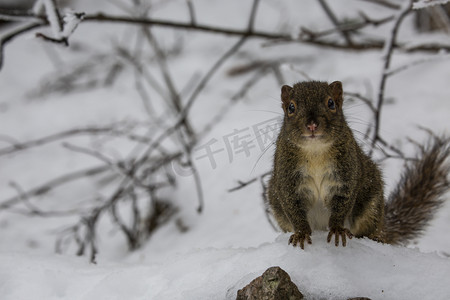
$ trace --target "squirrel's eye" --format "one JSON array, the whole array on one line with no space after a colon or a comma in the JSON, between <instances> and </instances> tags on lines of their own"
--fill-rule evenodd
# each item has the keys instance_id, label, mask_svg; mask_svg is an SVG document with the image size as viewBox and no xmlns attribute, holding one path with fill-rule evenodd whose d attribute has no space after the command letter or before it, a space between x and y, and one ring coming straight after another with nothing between
<instances>
[{"instance_id":1,"label":"squirrel's eye","mask_svg":"<svg viewBox=\"0 0 450 300\"><path fill-rule=\"evenodd\" d=\"M288 114L290 114L290 115L294 113L295 113L296 107L294 102L292 100L289 105L287 111L288 109Z\"/></svg>"},{"instance_id":2,"label":"squirrel's eye","mask_svg":"<svg viewBox=\"0 0 450 300\"><path fill-rule=\"evenodd\" d=\"M335 103L333 99L329 99L328 102L328 108L331 110L335 110L336 108L336 107Z\"/></svg>"}]
</instances>

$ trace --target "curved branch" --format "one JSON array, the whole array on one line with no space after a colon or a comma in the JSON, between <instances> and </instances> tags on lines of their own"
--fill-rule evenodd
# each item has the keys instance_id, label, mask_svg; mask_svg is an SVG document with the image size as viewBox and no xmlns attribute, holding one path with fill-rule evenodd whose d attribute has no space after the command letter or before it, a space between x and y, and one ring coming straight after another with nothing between
<instances>
[{"instance_id":1,"label":"curved branch","mask_svg":"<svg viewBox=\"0 0 450 300\"><path fill-rule=\"evenodd\" d=\"M45 22L39 22L41 21L36 22L32 22L16 28L5 34L0 37L0 71L3 65L3 53L5 44L6 44L16 37L22 34L37 28L47 25Z\"/></svg>"}]
</instances>

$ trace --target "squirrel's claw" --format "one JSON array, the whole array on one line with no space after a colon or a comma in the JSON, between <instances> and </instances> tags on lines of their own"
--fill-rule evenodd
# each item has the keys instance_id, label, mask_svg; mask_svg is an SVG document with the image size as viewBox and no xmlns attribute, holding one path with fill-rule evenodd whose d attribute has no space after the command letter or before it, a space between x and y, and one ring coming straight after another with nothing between
<instances>
[{"instance_id":1,"label":"squirrel's claw","mask_svg":"<svg viewBox=\"0 0 450 300\"><path fill-rule=\"evenodd\" d=\"M345 247L346 245L346 237L349 237L347 238L352 239L353 235L348 229L341 227L333 227L335 228L331 228L327 237L327 242L330 243L333 236L334 234L335 238L335 245L336 247L339 246L339 237L341 237L342 241L342 246Z\"/></svg>"},{"instance_id":2,"label":"squirrel's claw","mask_svg":"<svg viewBox=\"0 0 450 300\"><path fill-rule=\"evenodd\" d=\"M295 248L297 244L299 244L301 249L304 249L304 244L305 240L306 240L308 244L312 244L312 241L309 233L305 233L297 232L293 234L292 234L289 240L289 243L287 244L292 244Z\"/></svg>"}]
</instances>

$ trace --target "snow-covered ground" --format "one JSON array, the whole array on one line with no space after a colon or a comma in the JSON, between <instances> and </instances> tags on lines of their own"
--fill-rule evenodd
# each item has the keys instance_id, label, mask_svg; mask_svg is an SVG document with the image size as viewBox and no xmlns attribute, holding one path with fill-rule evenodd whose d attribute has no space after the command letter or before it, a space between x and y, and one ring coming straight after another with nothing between
<instances>
[{"instance_id":1,"label":"snow-covered ground","mask_svg":"<svg viewBox=\"0 0 450 300\"><path fill-rule=\"evenodd\" d=\"M333 245L326 244L326 233L317 233L312 236L313 244L304 251L287 246L288 234L282 234L275 240L255 247L245 248L213 248L193 249L185 253L172 255L158 262L126 263L102 262L97 265L88 264L85 259L65 256L34 255L19 253L4 253L0 256L2 299L175 299L235 299L237 291L261 274L270 266L279 266L287 271L307 299L345 299L349 297L365 296L374 299L445 299L450 293L448 278L450 264L447 258L441 258L434 254L425 254L415 250L383 245L366 240L351 241L347 248L337 248Z\"/></svg>"},{"instance_id":2,"label":"snow-covered ground","mask_svg":"<svg viewBox=\"0 0 450 300\"><path fill-rule=\"evenodd\" d=\"M200 215L196 213L197 198L192 178L179 176L177 189L166 193L180 209L174 218L156 231L142 248L130 253L124 237L105 222L100 225L97 264L89 264L87 257L75 257L73 250L61 255L54 253L54 243L61 229L74 223L73 217L31 217L14 210L0 211L0 299L234 299L237 291L269 267L278 265L288 272L307 299L340 299L361 296L377 299L447 299L450 294L450 234L450 202L443 206L424 235L408 248L383 245L367 240L350 240L346 248L329 245L323 232L313 233L313 245L307 245L305 251L287 245L288 235L274 231L265 216L259 182L232 193L226 192L240 180L246 180L269 170L274 149L270 146L267 151L260 145L256 128L276 123L281 113L279 99L280 85L270 73L247 92L199 143L193 157L201 175L205 199L204 211ZM76 127L99 126L125 120L146 121L147 116L135 89L133 72L125 71L114 85L70 94L53 93L40 97L37 92L45 77L60 69L70 68L74 62L85 63L87 50L105 52L113 45L129 42L127 35L133 27L108 24L81 23L71 38L72 48L65 48L38 40L30 33L15 40L6 46L4 66L0 73L0 148L9 144L4 136L25 141ZM381 51L343 52L296 44L263 47L259 39L247 43L210 81L193 108L197 128L209 121L209 117L230 104L230 99L250 77L229 78L226 73L232 67L252 60L296 58L295 71L287 64L281 69L287 85L305 79L301 72L316 80L342 80L345 90L375 97L382 66ZM443 59L417 65L388 80L386 95L394 100L383 109L381 133L386 140L411 153L405 137L424 142L426 135L417 125L429 128L438 134L450 132L450 106L449 97L450 59ZM25 190L66 172L99 164L95 159L68 151L58 142L0 158L0 202L18 193L9 183L13 181ZM235 42L235 38L185 31L183 53L168 65L178 88L183 89L195 73L202 74ZM316 1L261 1L255 28L271 31L291 30L301 25L318 30L333 27ZM194 1L198 23L237 28L246 27L251 1ZM41 209L63 210L78 204L85 204L104 193L95 181L83 180L60 188L43 197L33 200ZM364 1L329 1L341 18L354 16L359 9L377 18L386 16L390 11ZM356 101L347 101L345 108L348 119L360 141L370 121L366 106ZM185 1L178 0L160 7L152 13L153 17L175 20L188 20ZM251 137L254 146L248 154L229 151L226 141L236 130ZM74 10L90 12L105 10L121 13L120 9L105 2L84 0L74 3ZM382 165L388 193L400 175L401 161L387 160ZM408 18L400 33L403 38L417 42L427 39L412 30L412 19ZM395 53L393 67L427 57L423 53L405 55ZM123 157L129 149L127 144L113 144L102 149L113 157ZM212 141L216 152L213 165L200 147ZM158 37L170 44L175 38L165 30L154 30ZM390 30L390 23L370 32L378 38ZM87 145L93 142L84 136L69 141ZM430 38L448 42L449 36L434 34ZM177 221L189 230L181 233ZM77 50L77 43L85 48Z\"/></svg>"}]
</instances>

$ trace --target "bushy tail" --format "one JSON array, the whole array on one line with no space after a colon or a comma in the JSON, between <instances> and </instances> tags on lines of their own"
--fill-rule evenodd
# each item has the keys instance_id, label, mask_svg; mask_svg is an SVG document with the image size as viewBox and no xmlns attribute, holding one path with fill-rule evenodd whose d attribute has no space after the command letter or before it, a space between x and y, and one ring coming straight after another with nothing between
<instances>
[{"instance_id":1,"label":"bushy tail","mask_svg":"<svg viewBox=\"0 0 450 300\"><path fill-rule=\"evenodd\" d=\"M443 138L433 137L425 147L419 147L420 151L416 160L409 163L406 167L397 188L391 194L385 206L385 217L384 242L391 244L404 244L420 235L429 221L433 218L435 212L444 202L444 195L450 188L448 177L450 166L449 158L450 154L450 138Z\"/></svg>"}]
</instances>

